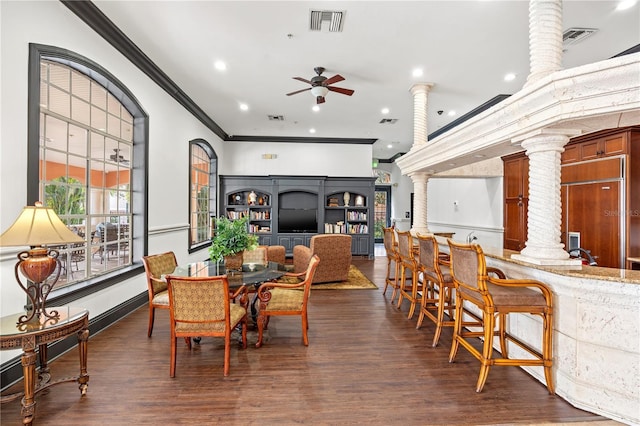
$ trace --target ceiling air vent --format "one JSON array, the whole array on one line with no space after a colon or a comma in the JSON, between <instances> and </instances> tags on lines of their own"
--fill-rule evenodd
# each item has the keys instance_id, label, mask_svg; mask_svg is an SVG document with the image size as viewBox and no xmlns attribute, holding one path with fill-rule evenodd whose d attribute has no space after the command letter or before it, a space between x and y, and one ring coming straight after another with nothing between
<instances>
[{"instance_id":1,"label":"ceiling air vent","mask_svg":"<svg viewBox=\"0 0 640 426\"><path fill-rule=\"evenodd\" d=\"M268 119L271 121L284 121L284 116L282 115L268 115Z\"/></svg>"},{"instance_id":2,"label":"ceiling air vent","mask_svg":"<svg viewBox=\"0 0 640 426\"><path fill-rule=\"evenodd\" d=\"M319 31L323 30L331 32L341 32L342 30L345 13L344 11L330 11L310 10L310 30L315 31Z\"/></svg>"},{"instance_id":3,"label":"ceiling air vent","mask_svg":"<svg viewBox=\"0 0 640 426\"><path fill-rule=\"evenodd\" d=\"M585 28L577 28L573 27L575 28L570 28L563 32L563 46L566 47L577 43L583 40L591 35L597 31L597 29Z\"/></svg>"},{"instance_id":4,"label":"ceiling air vent","mask_svg":"<svg viewBox=\"0 0 640 426\"><path fill-rule=\"evenodd\" d=\"M399 119L382 118L379 123L382 124L395 124L398 120Z\"/></svg>"}]
</instances>

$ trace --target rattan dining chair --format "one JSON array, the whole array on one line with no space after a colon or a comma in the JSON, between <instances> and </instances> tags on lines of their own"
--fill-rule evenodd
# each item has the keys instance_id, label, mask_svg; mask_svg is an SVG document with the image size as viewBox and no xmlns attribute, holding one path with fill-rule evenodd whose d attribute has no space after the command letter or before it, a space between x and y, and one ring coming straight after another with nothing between
<instances>
[{"instance_id":1,"label":"rattan dining chair","mask_svg":"<svg viewBox=\"0 0 640 426\"><path fill-rule=\"evenodd\" d=\"M159 254L151 255L141 257L145 269L148 287L149 306L148 337L151 337L154 325L155 309L169 309L169 299L166 281L162 279L162 275L173 273L177 265L176 255L172 252L167 252Z\"/></svg>"},{"instance_id":2,"label":"rattan dining chair","mask_svg":"<svg viewBox=\"0 0 640 426\"><path fill-rule=\"evenodd\" d=\"M516 279L507 279L499 269L487 267L484 253L479 245L457 243L449 239L451 262L451 271L456 291L456 309L454 331L449 361L454 362L459 346L464 347L482 364L476 386L476 392L481 392L487 379L490 367L494 365L511 366L543 366L547 388L550 394L554 394L554 385L552 371L553 304L551 291L545 284L534 280ZM529 314L540 318L542 327L540 349L509 333L507 326L507 316L512 314ZM482 312L481 325L482 329L478 332L463 328L463 309L466 304L472 304ZM509 342L521 349L522 356L529 354L528 358L509 358ZM500 357L494 357L494 337L499 337ZM483 339L481 351L477 349L477 338ZM494 278L489 274L496 274L501 278Z\"/></svg>"},{"instance_id":3,"label":"rattan dining chair","mask_svg":"<svg viewBox=\"0 0 640 426\"><path fill-rule=\"evenodd\" d=\"M231 295L229 291L229 284L226 276L196 277L186 277L166 275L168 288L170 308L171 352L170 377L175 377L177 344L177 338L182 337L187 338L188 346L191 350L191 342L190 337L223 337L225 342L223 375L228 376L230 368L231 333L237 325L241 324L242 347L246 349L247 343L246 333L247 329L247 288L243 285ZM240 303L231 303L231 299L240 301Z\"/></svg>"},{"instance_id":4,"label":"rattan dining chair","mask_svg":"<svg viewBox=\"0 0 640 426\"><path fill-rule=\"evenodd\" d=\"M308 347L308 301L314 276L320 261L318 255L313 255L310 260L306 271L299 273L287 273L283 278L288 280L285 282L270 282L262 284L259 288L257 294L260 304L257 320L258 330L258 340L256 344L257 349L263 345L263 332L268 326L269 321L272 316L286 316L297 315L301 316L302 322L302 336L304 345ZM301 282L295 283L295 278L304 278Z\"/></svg>"}]
</instances>

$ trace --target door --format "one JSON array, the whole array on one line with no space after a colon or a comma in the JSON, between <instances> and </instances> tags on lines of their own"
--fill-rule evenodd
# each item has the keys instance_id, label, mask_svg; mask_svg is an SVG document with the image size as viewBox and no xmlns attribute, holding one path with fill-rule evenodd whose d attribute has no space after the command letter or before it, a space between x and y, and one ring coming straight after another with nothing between
<instances>
[{"instance_id":1,"label":"door","mask_svg":"<svg viewBox=\"0 0 640 426\"><path fill-rule=\"evenodd\" d=\"M383 227L389 227L391 224L391 186L375 186L374 221L374 237L376 243L383 243Z\"/></svg>"}]
</instances>

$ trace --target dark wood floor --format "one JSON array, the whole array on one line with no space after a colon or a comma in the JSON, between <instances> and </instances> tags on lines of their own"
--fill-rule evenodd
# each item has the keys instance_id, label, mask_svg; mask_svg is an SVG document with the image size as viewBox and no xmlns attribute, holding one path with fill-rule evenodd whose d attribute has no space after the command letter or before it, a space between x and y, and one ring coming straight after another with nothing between
<instances>
[{"instance_id":1,"label":"dark wood floor","mask_svg":"<svg viewBox=\"0 0 640 426\"><path fill-rule=\"evenodd\" d=\"M254 348L255 332L249 334L250 346L245 350L232 347L230 377L222 377L223 346L220 340L205 339L190 352L181 341L178 347L176 378L169 378L169 350L168 311L157 313L153 338L146 338L147 308L143 307L103 332L92 337L89 343L89 388L87 396L81 399L76 384L68 383L53 387L37 395L36 425L229 424L281 425L286 424L404 424L408 425L525 424L596 422L606 419L575 408L557 396L550 396L544 386L516 367L493 367L482 394L474 392L479 366L478 362L461 349L454 365L447 362L451 331L446 328L436 349L430 347L434 326L427 321L419 331L415 329L416 319L406 320L407 305L399 311L389 304L389 294L383 297L384 258L378 257L376 261L354 260L355 264L381 288L377 290L320 290L313 292L310 301L310 347L301 344L300 320L296 317L273 319L270 324L269 339L261 349ZM75 374L77 369L77 351L73 350L51 363L53 378ZM19 400L1 406L2 424L20 424Z\"/></svg>"}]
</instances>

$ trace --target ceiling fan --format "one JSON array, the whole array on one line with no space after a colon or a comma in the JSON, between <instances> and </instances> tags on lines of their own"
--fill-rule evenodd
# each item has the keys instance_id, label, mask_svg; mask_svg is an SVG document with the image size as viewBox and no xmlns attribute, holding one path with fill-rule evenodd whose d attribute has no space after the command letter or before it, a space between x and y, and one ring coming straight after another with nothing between
<instances>
[{"instance_id":1,"label":"ceiling fan","mask_svg":"<svg viewBox=\"0 0 640 426\"><path fill-rule=\"evenodd\" d=\"M315 67L314 70L317 75L308 80L300 77L294 77L292 78L311 85L311 87L286 94L289 96L306 91L311 91L312 95L316 97L317 104L324 103L326 94L330 91L339 93L350 96L354 93L354 90L331 86L333 84L345 80L341 75L337 74L329 78L321 75L325 71L325 67Z\"/></svg>"},{"instance_id":2,"label":"ceiling fan","mask_svg":"<svg viewBox=\"0 0 640 426\"><path fill-rule=\"evenodd\" d=\"M111 154L109 158L113 161L117 163L128 164L129 162L124 156L120 154L120 149L113 149L114 153L115 154Z\"/></svg>"}]
</instances>

